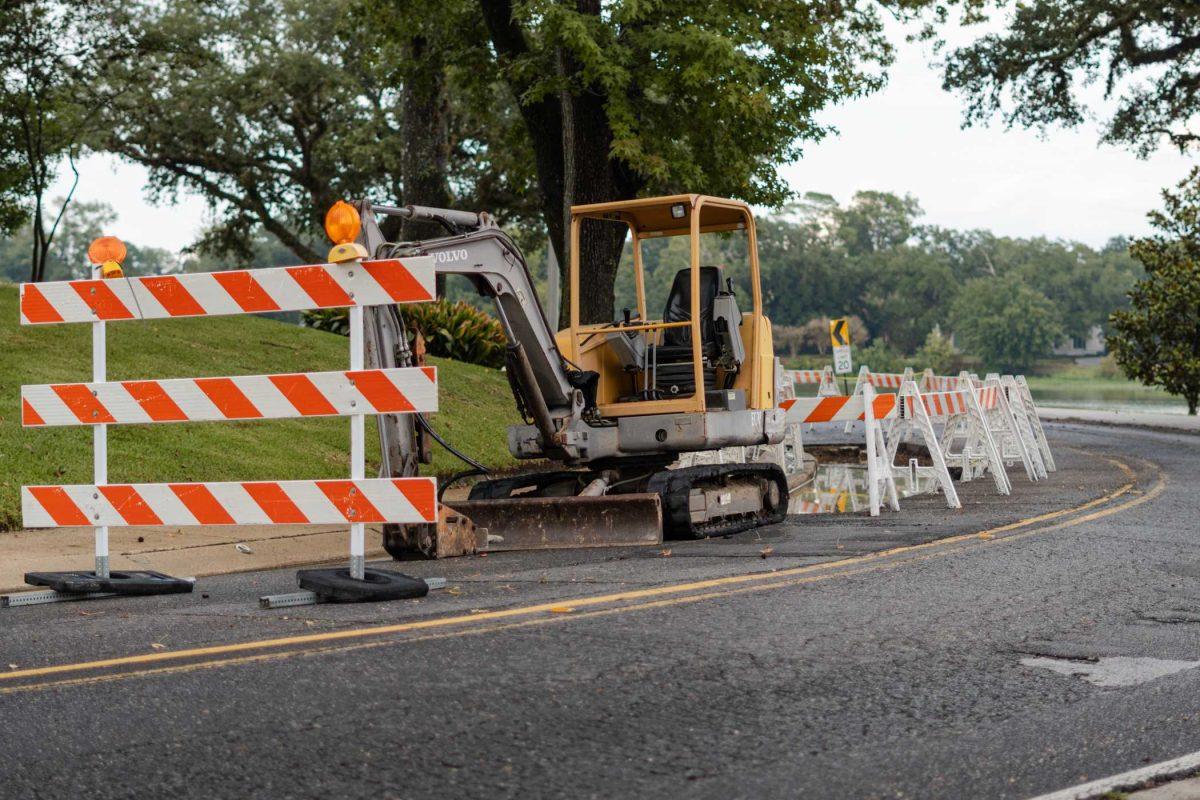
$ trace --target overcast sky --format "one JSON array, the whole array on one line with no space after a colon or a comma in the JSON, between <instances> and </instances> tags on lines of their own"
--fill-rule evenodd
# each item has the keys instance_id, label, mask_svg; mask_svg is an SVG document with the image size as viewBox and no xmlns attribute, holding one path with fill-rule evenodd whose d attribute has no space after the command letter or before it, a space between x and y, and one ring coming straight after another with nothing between
<instances>
[{"instance_id":1,"label":"overcast sky","mask_svg":"<svg viewBox=\"0 0 1200 800\"><path fill-rule=\"evenodd\" d=\"M1159 204L1159 189L1185 177L1191 161L1167 149L1145 161L1117 148L1097 145L1098 133L1094 125L1045 135L995 126L961 130L961 102L944 91L922 45L902 44L887 87L877 94L824 112L823 120L838 127L838 134L807 148L801 160L784 168L782 173L798 192L817 191L831 194L844 203L858 190L872 189L914 194L924 208L926 222L957 228L987 228L1004 235L1071 239L1098 246L1117 234L1138 235L1146 232L1145 213ZM83 161L77 198L108 201L120 215L114 233L135 243L177 250L192 241L204 222L205 204L197 198L184 198L175 206L153 207L144 198L145 171L105 157L91 157ZM55 191L64 193L68 183L63 177Z\"/></svg>"}]
</instances>

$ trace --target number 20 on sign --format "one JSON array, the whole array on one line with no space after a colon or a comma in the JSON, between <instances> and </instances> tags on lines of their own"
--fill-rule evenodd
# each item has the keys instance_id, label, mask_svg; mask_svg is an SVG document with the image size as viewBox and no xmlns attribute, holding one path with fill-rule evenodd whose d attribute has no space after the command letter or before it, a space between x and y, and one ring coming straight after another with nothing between
<instances>
[{"instance_id":1,"label":"number 20 on sign","mask_svg":"<svg viewBox=\"0 0 1200 800\"><path fill-rule=\"evenodd\" d=\"M833 347L833 357L834 373L839 374L845 374L853 371L851 352L849 326L846 318L839 318L830 321L830 334Z\"/></svg>"}]
</instances>

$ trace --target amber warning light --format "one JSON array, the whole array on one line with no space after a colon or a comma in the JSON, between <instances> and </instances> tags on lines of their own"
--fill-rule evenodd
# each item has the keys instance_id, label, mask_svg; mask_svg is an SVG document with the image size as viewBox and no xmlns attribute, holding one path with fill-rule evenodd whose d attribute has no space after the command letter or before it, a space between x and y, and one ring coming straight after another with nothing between
<instances>
[{"instance_id":1,"label":"amber warning light","mask_svg":"<svg viewBox=\"0 0 1200 800\"><path fill-rule=\"evenodd\" d=\"M127 254L127 248L121 240L113 236L103 236L92 241L88 248L87 254L90 262L95 266L99 267L100 276L106 279L123 277L122 263L125 259Z\"/></svg>"},{"instance_id":2,"label":"amber warning light","mask_svg":"<svg viewBox=\"0 0 1200 800\"><path fill-rule=\"evenodd\" d=\"M325 230L329 238L335 245L330 252L329 259L333 264L367 257L367 252L363 246L355 242L359 235L361 227L361 218L356 208L345 201L338 200L328 211L325 217Z\"/></svg>"}]
</instances>

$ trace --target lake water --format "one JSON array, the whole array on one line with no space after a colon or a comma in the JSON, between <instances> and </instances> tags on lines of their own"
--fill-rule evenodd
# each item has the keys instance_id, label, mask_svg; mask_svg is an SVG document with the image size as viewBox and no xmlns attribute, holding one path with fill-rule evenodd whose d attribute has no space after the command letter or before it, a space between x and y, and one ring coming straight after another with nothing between
<instances>
[{"instance_id":1,"label":"lake water","mask_svg":"<svg viewBox=\"0 0 1200 800\"><path fill-rule=\"evenodd\" d=\"M1039 406L1153 413L1187 414L1186 403L1181 399L1172 397L1160 392L1151 392L1132 384L1129 388L1118 386L1113 387L1107 386L1099 387L1087 384L1079 386L1058 386L1046 388L1033 388L1032 393L1035 401Z\"/></svg>"}]
</instances>

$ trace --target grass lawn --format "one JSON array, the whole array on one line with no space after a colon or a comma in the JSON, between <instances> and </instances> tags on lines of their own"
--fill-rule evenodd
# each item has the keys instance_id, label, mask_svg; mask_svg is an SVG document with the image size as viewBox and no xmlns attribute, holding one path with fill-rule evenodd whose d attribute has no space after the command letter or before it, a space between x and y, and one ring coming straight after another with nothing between
<instances>
[{"instance_id":1,"label":"grass lawn","mask_svg":"<svg viewBox=\"0 0 1200 800\"><path fill-rule=\"evenodd\" d=\"M349 425L345 418L109 426L109 478L111 482L150 482L327 478L348 476ZM91 327L86 324L19 326L17 287L0 284L0 530L19 528L21 485L87 483L92 479L92 431L84 426L26 429L20 425L20 385L91 380ZM348 362L347 338L253 316L109 323L108 328L108 379L195 377L346 369ZM507 452L505 427L518 419L507 381L500 371L432 357L428 362L439 368L439 412L430 419L440 434L462 451L490 466L503 467L516 463ZM444 476L460 470L464 465L434 443L435 462L422 471ZM378 468L378 441L368 420L368 476Z\"/></svg>"},{"instance_id":2,"label":"grass lawn","mask_svg":"<svg viewBox=\"0 0 1200 800\"><path fill-rule=\"evenodd\" d=\"M1171 395L1157 387L1150 387L1128 379L1122 373L1112 374L1105 371L1099 364L1077 364L1069 362L1056 362L1047 374L1028 375L1027 379L1031 387L1046 389L1064 389L1087 388L1121 390L1136 394L1144 395L1149 399L1170 399Z\"/></svg>"}]
</instances>

